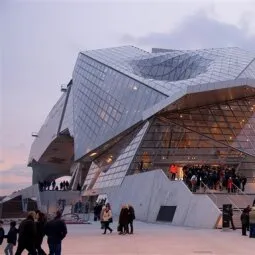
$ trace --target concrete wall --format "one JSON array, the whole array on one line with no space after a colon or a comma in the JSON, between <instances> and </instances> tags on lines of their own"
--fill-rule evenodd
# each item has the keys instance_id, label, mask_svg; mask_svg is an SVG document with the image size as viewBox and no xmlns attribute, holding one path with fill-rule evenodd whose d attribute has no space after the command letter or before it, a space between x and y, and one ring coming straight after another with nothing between
<instances>
[{"instance_id":1,"label":"concrete wall","mask_svg":"<svg viewBox=\"0 0 255 255\"><path fill-rule=\"evenodd\" d=\"M206 195L197 196L191 193L184 183L181 181L170 181L166 176L162 170L157 170L148 172L129 176L126 176L121 186L106 189L101 192L106 193L108 197L108 199L112 206L113 214L118 215L122 204L130 203L134 206L136 213L136 218L139 220L149 222L155 222L160 208L160 206L177 206L177 208L172 223L173 225L206 228L214 228L217 221L221 214L220 211L210 198Z\"/></svg>"},{"instance_id":2,"label":"concrete wall","mask_svg":"<svg viewBox=\"0 0 255 255\"><path fill-rule=\"evenodd\" d=\"M61 200L66 200L66 204L68 205L73 204L79 201L80 198L81 200L80 192L78 191L72 191L68 190L70 191L46 191L40 192L40 200L42 205L43 211L50 213L55 213L58 208L58 202L61 198Z\"/></svg>"},{"instance_id":3,"label":"concrete wall","mask_svg":"<svg viewBox=\"0 0 255 255\"><path fill-rule=\"evenodd\" d=\"M39 189L38 184L34 184L36 185L32 185L26 188L21 190L22 199L23 198L34 198L38 199L39 193Z\"/></svg>"}]
</instances>

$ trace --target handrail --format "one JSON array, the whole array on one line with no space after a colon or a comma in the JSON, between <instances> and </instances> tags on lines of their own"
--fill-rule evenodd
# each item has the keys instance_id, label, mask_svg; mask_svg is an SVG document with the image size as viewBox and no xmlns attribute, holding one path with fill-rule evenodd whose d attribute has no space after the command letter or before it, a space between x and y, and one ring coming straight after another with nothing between
<instances>
[{"instance_id":1,"label":"handrail","mask_svg":"<svg viewBox=\"0 0 255 255\"><path fill-rule=\"evenodd\" d=\"M241 214L242 212L242 210L230 199L227 195L227 198L230 202L232 204L238 209Z\"/></svg>"},{"instance_id":2,"label":"handrail","mask_svg":"<svg viewBox=\"0 0 255 255\"><path fill-rule=\"evenodd\" d=\"M206 191L208 190L209 192L207 193L212 194L217 200L217 197L206 184L202 181L200 181L206 188L205 192Z\"/></svg>"},{"instance_id":3,"label":"handrail","mask_svg":"<svg viewBox=\"0 0 255 255\"><path fill-rule=\"evenodd\" d=\"M239 192L240 192L247 197L250 198L246 193L241 190L238 186L233 183L233 186L235 186ZM238 195L238 193L235 194Z\"/></svg>"},{"instance_id":4,"label":"handrail","mask_svg":"<svg viewBox=\"0 0 255 255\"><path fill-rule=\"evenodd\" d=\"M246 177L247 179L247 183L254 183L255 181L255 177ZM250 180L251 178L252 182L248 182L248 180Z\"/></svg>"}]
</instances>

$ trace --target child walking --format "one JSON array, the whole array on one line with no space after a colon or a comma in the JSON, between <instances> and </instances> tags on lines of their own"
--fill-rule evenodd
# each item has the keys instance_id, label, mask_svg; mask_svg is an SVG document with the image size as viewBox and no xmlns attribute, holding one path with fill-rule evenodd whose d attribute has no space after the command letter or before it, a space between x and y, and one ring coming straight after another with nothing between
<instances>
[{"instance_id":1,"label":"child walking","mask_svg":"<svg viewBox=\"0 0 255 255\"><path fill-rule=\"evenodd\" d=\"M10 224L10 229L8 233L5 237L7 238L7 245L4 251L6 255L13 255L13 248L16 244L17 240L17 235L18 231L16 227L16 223L15 221L11 221Z\"/></svg>"}]
</instances>

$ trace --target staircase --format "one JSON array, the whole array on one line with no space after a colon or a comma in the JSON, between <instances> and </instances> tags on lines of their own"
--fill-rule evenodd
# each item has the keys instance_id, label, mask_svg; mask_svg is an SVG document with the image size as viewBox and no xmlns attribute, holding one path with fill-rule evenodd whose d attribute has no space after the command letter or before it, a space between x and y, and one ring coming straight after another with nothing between
<instances>
[{"instance_id":1,"label":"staircase","mask_svg":"<svg viewBox=\"0 0 255 255\"><path fill-rule=\"evenodd\" d=\"M201 194L207 194L210 199L216 204L218 208L222 211L223 205L224 204L232 204L233 212L233 218L234 224L236 228L241 228L241 224L240 217L243 210L245 208L249 205L252 206L254 198L255 198L255 194L251 194L239 193L235 194L231 193L224 193L208 191L211 193L193 193L198 195ZM219 229L220 228L222 226L218 225Z\"/></svg>"}]
</instances>

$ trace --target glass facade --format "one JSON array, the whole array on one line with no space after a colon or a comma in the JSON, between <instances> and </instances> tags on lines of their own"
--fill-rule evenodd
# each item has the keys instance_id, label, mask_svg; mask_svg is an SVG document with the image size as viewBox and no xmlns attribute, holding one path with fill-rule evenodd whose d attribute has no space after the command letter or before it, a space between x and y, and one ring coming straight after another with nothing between
<instances>
[{"instance_id":1,"label":"glass facade","mask_svg":"<svg viewBox=\"0 0 255 255\"><path fill-rule=\"evenodd\" d=\"M253 78L254 80L255 76L255 60L251 61L247 67L240 73L239 78L245 78L249 77L250 79Z\"/></svg>"},{"instance_id":2,"label":"glass facade","mask_svg":"<svg viewBox=\"0 0 255 255\"><path fill-rule=\"evenodd\" d=\"M34 160L38 161L49 145L57 136L58 129L60 124L61 117L63 110L65 99L66 94L63 94L55 105L50 112L48 116L38 133L38 136L34 141L31 147L29 158L29 162L31 162L34 158Z\"/></svg>"},{"instance_id":3,"label":"glass facade","mask_svg":"<svg viewBox=\"0 0 255 255\"><path fill-rule=\"evenodd\" d=\"M95 160L92 164L90 168L86 179L84 185L87 189L91 189L93 187L94 189L120 185L124 178L129 168L131 162L149 125L149 122L146 122L143 126L133 130L131 134L126 136L121 140L112 148Z\"/></svg>"},{"instance_id":4,"label":"glass facade","mask_svg":"<svg viewBox=\"0 0 255 255\"><path fill-rule=\"evenodd\" d=\"M228 48L206 49L192 51L188 50L173 50L155 53L144 56L140 56L140 59L134 60L133 65L134 71L139 75L148 78L165 81L168 88L170 88L169 84L180 85L184 88L187 86L220 81L231 80L239 76L246 66L250 65L254 58L253 55L242 49L233 47L234 48ZM253 77L247 72L243 74L245 77ZM250 68L252 68L251 64Z\"/></svg>"},{"instance_id":5,"label":"glass facade","mask_svg":"<svg viewBox=\"0 0 255 255\"><path fill-rule=\"evenodd\" d=\"M231 165L236 167L248 159L251 171L255 166L251 167L251 163L255 164L255 97L249 97L238 100L234 100L220 104L204 106L199 108L173 112L163 112L155 117L149 130L145 136L141 146L133 161L129 173L140 172L141 160L143 163L143 170L148 170L160 168L167 170L170 164L174 163L179 165L192 164L222 164Z\"/></svg>"},{"instance_id":6,"label":"glass facade","mask_svg":"<svg viewBox=\"0 0 255 255\"><path fill-rule=\"evenodd\" d=\"M229 164L253 170L255 151L255 55L238 48L229 48L192 50L179 50L157 49L150 53L132 46L119 47L81 52L78 57L72 76L72 83L53 108L46 120L32 146L29 160L39 160L52 142L58 135L59 125L62 133L69 131L73 144L71 150L75 153L70 161L82 161L86 166L87 175L83 187L87 189L98 189L118 185L122 182L125 175L147 170L160 168L165 169L173 162L182 165L189 163L196 164ZM58 143L59 148L52 147L47 153L54 158L54 153L63 154ZM92 156L95 152L96 158Z\"/></svg>"},{"instance_id":7,"label":"glass facade","mask_svg":"<svg viewBox=\"0 0 255 255\"><path fill-rule=\"evenodd\" d=\"M66 130L68 130L70 134L73 138L74 134L73 115L73 100L74 102L73 94L73 90L71 85L68 89L71 90L65 94L68 96L66 107L62 123L60 131L62 132Z\"/></svg>"},{"instance_id":8,"label":"glass facade","mask_svg":"<svg viewBox=\"0 0 255 255\"><path fill-rule=\"evenodd\" d=\"M82 54L80 54L75 67L73 78L74 114L74 130L75 152L75 159L78 159L127 129L142 120L142 112L167 97L159 92L137 81Z\"/></svg>"},{"instance_id":9,"label":"glass facade","mask_svg":"<svg viewBox=\"0 0 255 255\"><path fill-rule=\"evenodd\" d=\"M187 79L194 78L200 74L205 73L209 67L209 65L212 60L206 58L202 55L198 54L194 52L190 53L180 52L175 51L173 55L173 53L167 54L157 56L149 59L145 59L138 61L134 61L134 70L137 74L142 76L146 78L158 80L173 81L185 80Z\"/></svg>"},{"instance_id":10,"label":"glass facade","mask_svg":"<svg viewBox=\"0 0 255 255\"><path fill-rule=\"evenodd\" d=\"M216 141L223 143L228 146L234 148L251 155L255 157L255 97L249 97L239 100L235 100L215 105L211 105L174 113L165 113L164 116L172 122L195 131Z\"/></svg>"}]
</instances>

